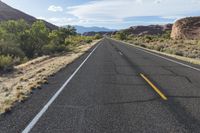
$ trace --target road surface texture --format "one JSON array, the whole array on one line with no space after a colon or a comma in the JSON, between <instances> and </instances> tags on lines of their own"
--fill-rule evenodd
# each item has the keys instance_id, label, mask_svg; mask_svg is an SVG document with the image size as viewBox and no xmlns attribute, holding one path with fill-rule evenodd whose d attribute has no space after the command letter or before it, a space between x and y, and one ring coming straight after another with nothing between
<instances>
[{"instance_id":1,"label":"road surface texture","mask_svg":"<svg viewBox=\"0 0 200 133\"><path fill-rule=\"evenodd\" d=\"M23 131L33 133L133 133L137 132L142 133L171 133L200 132L200 71L199 66L192 67L188 67L178 63L170 61L140 49L129 45L106 38L94 46L90 51L68 66L59 72L53 77L49 77L49 85L43 85L41 90L36 90L26 102L16 105L11 112L0 116L0 133L18 133ZM65 83L61 92L55 97L56 93L61 89L61 87ZM66 83L70 77L70 80ZM54 97L52 102L52 97Z\"/></svg>"}]
</instances>

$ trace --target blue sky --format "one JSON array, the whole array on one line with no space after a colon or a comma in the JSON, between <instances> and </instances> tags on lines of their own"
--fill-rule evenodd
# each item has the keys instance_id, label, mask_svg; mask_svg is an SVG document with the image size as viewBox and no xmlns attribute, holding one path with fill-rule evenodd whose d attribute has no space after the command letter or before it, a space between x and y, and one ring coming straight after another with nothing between
<instances>
[{"instance_id":1,"label":"blue sky","mask_svg":"<svg viewBox=\"0 0 200 133\"><path fill-rule=\"evenodd\" d=\"M110 28L115 29L120 29L125 28L136 25L164 24L168 23L172 23L176 20L188 16L196 16L200 15L200 0L1 0L11 6L27 13L37 18L44 19L59 26L64 25L70 25L93 26L98 26Z\"/></svg>"}]
</instances>

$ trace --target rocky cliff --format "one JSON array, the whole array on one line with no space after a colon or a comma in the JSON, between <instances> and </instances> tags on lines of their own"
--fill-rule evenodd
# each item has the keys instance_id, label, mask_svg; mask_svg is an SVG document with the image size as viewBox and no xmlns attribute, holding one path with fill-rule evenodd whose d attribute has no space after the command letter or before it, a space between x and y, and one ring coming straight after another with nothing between
<instances>
[{"instance_id":1,"label":"rocky cliff","mask_svg":"<svg viewBox=\"0 0 200 133\"><path fill-rule=\"evenodd\" d=\"M184 18L177 21L175 23L173 26L171 34L171 38L176 39L200 39L200 17L187 17L189 18Z\"/></svg>"}]
</instances>

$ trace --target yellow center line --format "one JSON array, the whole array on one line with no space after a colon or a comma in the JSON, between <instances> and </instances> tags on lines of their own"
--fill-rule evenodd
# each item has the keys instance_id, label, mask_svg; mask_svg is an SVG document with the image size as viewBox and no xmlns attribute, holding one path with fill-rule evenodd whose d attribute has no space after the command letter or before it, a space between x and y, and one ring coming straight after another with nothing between
<instances>
[{"instance_id":1,"label":"yellow center line","mask_svg":"<svg viewBox=\"0 0 200 133\"><path fill-rule=\"evenodd\" d=\"M140 72L141 77L155 90L153 91L156 91L160 96L163 100L167 100L167 97L154 85L146 76L141 73Z\"/></svg>"}]
</instances>

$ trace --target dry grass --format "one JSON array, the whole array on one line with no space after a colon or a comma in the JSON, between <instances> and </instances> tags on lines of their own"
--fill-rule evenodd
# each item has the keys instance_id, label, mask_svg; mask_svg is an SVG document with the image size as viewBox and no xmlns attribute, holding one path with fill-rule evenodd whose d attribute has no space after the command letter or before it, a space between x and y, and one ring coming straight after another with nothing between
<instances>
[{"instance_id":1,"label":"dry grass","mask_svg":"<svg viewBox=\"0 0 200 133\"><path fill-rule=\"evenodd\" d=\"M138 44L130 42L127 42L128 45L130 45L141 48L145 50L160 54L171 57L184 61L194 64L200 65L200 61L199 58L194 58L184 57L182 54L182 56L174 54L176 53L166 51L162 52L159 51L161 51L160 48L156 49L155 46L159 47L159 45L154 45L154 48L150 47L148 47L149 46L151 46L151 43L150 45L148 44L148 46L147 45L147 44L145 45L144 43L143 45L140 43ZM182 45L178 45L180 46L176 46L174 47L178 47L182 46L181 47L183 46L184 48L186 47ZM177 49L173 49L173 45L172 47L170 46L168 47L171 47L174 51ZM182 50L184 51L183 48ZM198 45L197 47L199 47Z\"/></svg>"},{"instance_id":2,"label":"dry grass","mask_svg":"<svg viewBox=\"0 0 200 133\"><path fill-rule=\"evenodd\" d=\"M200 58L200 44L198 40L172 40L169 39L165 40L161 40L145 42L145 40L140 40L134 41L136 40L130 40L127 42L132 43L133 43L139 46L143 46L142 47L158 51L163 52L167 54L176 55L181 57L185 57L187 58L199 60Z\"/></svg>"},{"instance_id":3,"label":"dry grass","mask_svg":"<svg viewBox=\"0 0 200 133\"><path fill-rule=\"evenodd\" d=\"M32 90L40 88L41 84L46 84L48 83L47 79L49 76L53 76L57 72L76 59L88 50L92 45L96 43L95 41L94 43L80 46L73 52L61 56L49 57L51 56L46 56L40 57L21 65L15 67L16 71L10 74L5 74L1 76L0 77L0 114L4 112L6 112L10 110L13 105L17 102L18 102L22 101L28 97L28 96L32 91Z\"/></svg>"}]
</instances>

